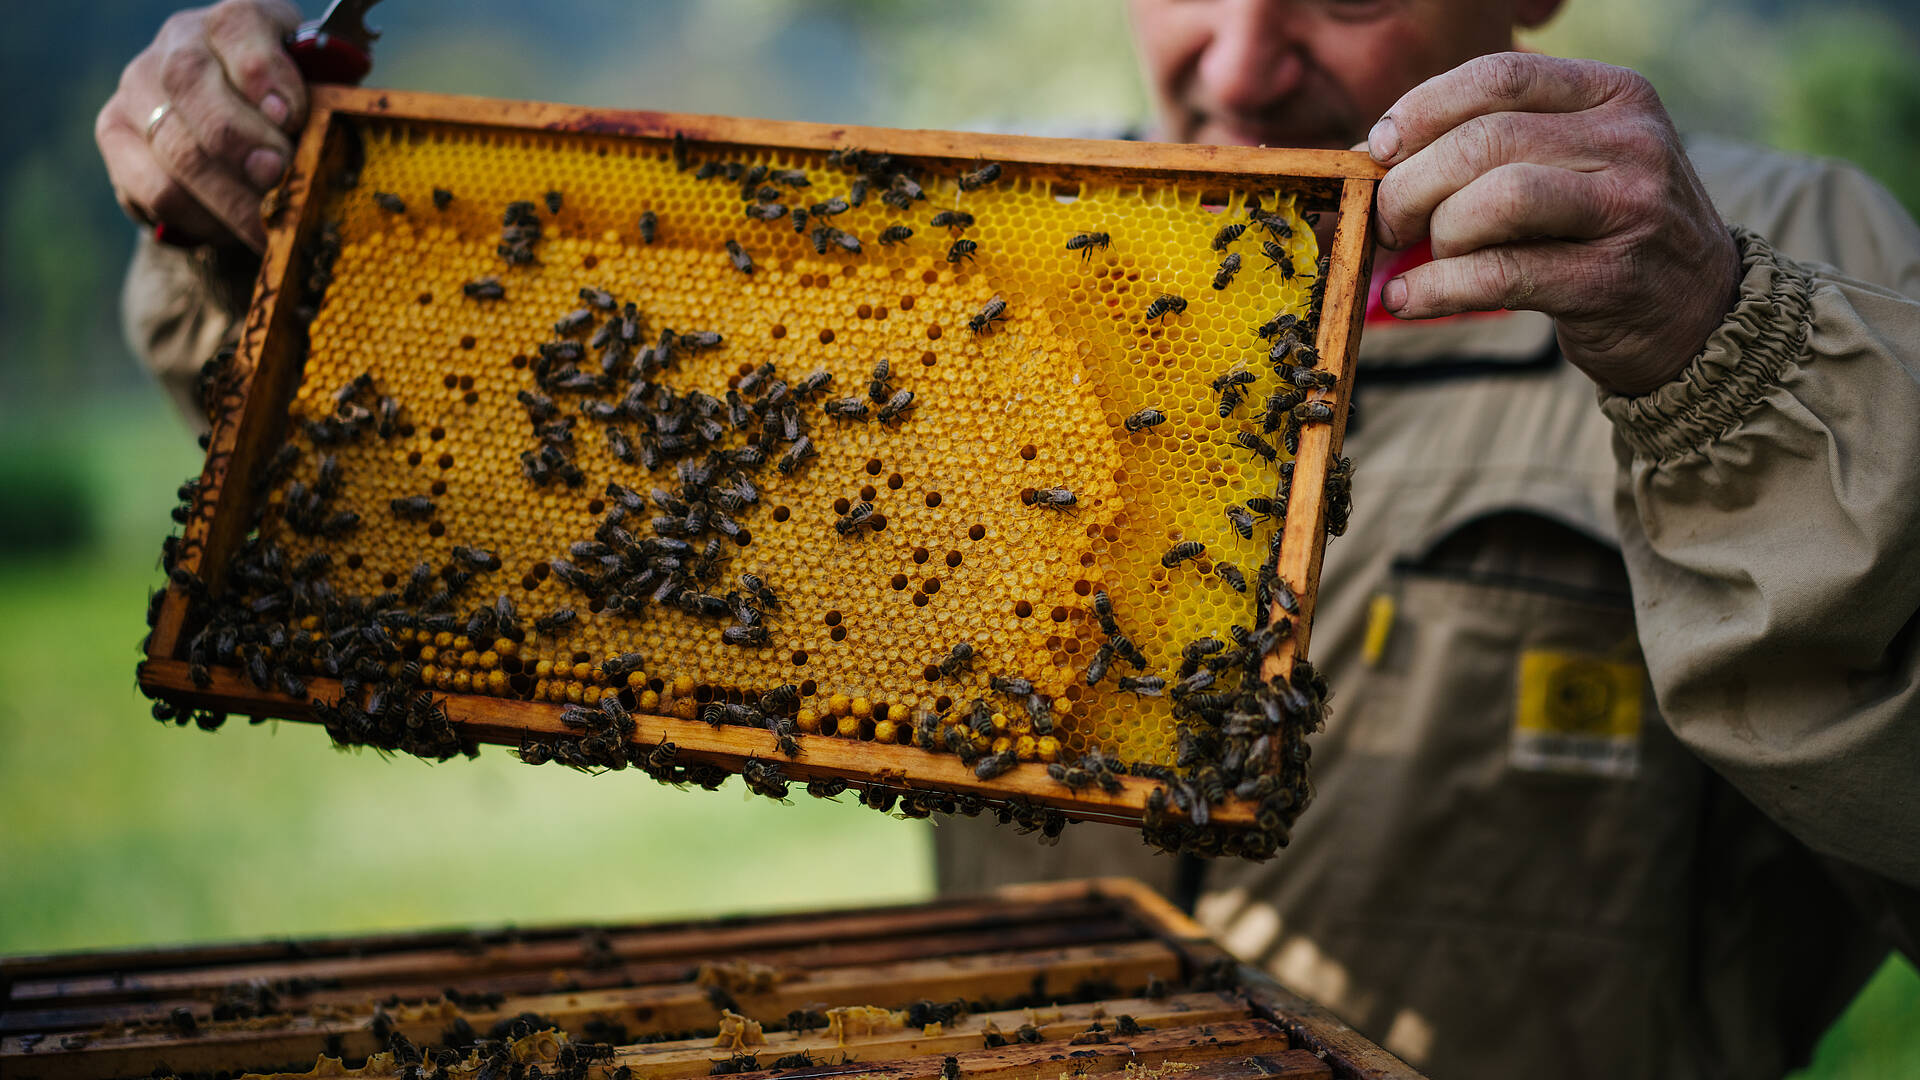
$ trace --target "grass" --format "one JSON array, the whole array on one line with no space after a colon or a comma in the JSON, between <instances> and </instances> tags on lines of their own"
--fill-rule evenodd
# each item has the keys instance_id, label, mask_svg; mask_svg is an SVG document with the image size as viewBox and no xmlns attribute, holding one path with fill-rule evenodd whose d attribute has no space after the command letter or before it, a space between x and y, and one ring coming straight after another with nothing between
<instances>
[{"instance_id":1,"label":"grass","mask_svg":"<svg viewBox=\"0 0 1920 1080\"><path fill-rule=\"evenodd\" d=\"M854 805L799 798L790 808L747 796L737 784L714 793L668 789L629 772L587 778L555 766L529 768L495 747L476 760L442 764L335 751L320 728L299 723L251 731L242 720L214 734L154 723L131 680L146 593L159 580L155 561L174 487L200 463L190 438L158 400L101 403L97 420L10 425L5 439L17 448L44 434L53 453L79 460L93 497L97 535L87 551L6 558L0 572L0 868L0 953L454 924L631 919L918 899L933 891L928 825L886 818Z\"/></svg>"},{"instance_id":2,"label":"grass","mask_svg":"<svg viewBox=\"0 0 1920 1080\"><path fill-rule=\"evenodd\" d=\"M0 953L458 925L640 919L917 899L932 894L929 826L802 797L786 808L747 795L736 785L717 793L666 789L630 773L586 778L554 766L529 769L499 749L443 765L334 751L321 729L298 723L251 731L242 721L212 735L153 723L131 681L145 592L159 580L154 561L175 485L199 464L200 454L156 397L97 403L91 420L59 416L0 424L0 455L40 440L82 469L96 534L87 550L0 560L0 898ZM1920 977L1905 961L1889 960L1821 1043L1813 1063L1796 1080L1890 1080L1920 1076Z\"/></svg>"}]
</instances>

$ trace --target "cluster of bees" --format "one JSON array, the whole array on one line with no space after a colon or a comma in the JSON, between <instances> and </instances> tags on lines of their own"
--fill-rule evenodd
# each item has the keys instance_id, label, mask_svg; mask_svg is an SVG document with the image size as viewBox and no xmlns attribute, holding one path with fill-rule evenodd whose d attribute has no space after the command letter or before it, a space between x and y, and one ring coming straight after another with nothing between
<instances>
[{"instance_id":1,"label":"cluster of bees","mask_svg":"<svg viewBox=\"0 0 1920 1080\"><path fill-rule=\"evenodd\" d=\"M716 1027L679 1032L633 1032L620 1022L596 1017L572 1031L553 1017L527 1011L499 1018L482 1030L458 1014L430 1042L420 1043L402 1031L387 1007L403 1004L393 997L374 1007L366 1025L381 1048L354 1073L416 1080L634 1080L634 1067L616 1063L623 1048L715 1035ZM1031 992L991 999L916 1000L897 1010L879 1006L851 1007L875 1013L906 1031L952 1028L972 1014L1040 1008L1120 996L1127 991L1108 979L1091 979L1060 993ZM794 1070L849 1063L855 1059L843 1048L836 1058L804 1049L774 1056L764 1050L738 1049L710 1061L709 1076ZM216 1026L240 1020L256 1030L273 1021L294 1022L300 1015L269 989L229 990L213 1017ZM1238 982L1231 960L1222 959L1196 971L1183 983L1171 984L1152 974L1135 992L1147 1001L1163 1001L1173 994L1231 990ZM1068 1046L1100 1045L1155 1030L1125 1013L1094 1021L1063 1041ZM760 1025L763 1031L803 1036L832 1027L830 1015L821 1008L798 1008ZM1033 1021L1008 1030L988 1021L980 1035L982 1049L1045 1044L1049 1036ZM449 986L438 997L457 1010L497 1012L506 997L497 991L468 993ZM206 1033L190 1007L178 1007L167 1017L165 1028L182 1039ZM743 1015L739 1003L723 986L707 986L708 1001L722 1018ZM941 1080L960 1080L966 1073L956 1055L945 1055L941 1063ZM153 1070L154 1080L183 1080L183 1074L163 1067ZM84 1035L67 1036L76 1049L88 1042ZM223 1003L237 996L246 999L234 1010ZM40 1036L27 1034L21 1041L31 1046ZM298 995L316 988L287 987Z\"/></svg>"},{"instance_id":2,"label":"cluster of bees","mask_svg":"<svg viewBox=\"0 0 1920 1080\"><path fill-rule=\"evenodd\" d=\"M766 648L782 606L777 590L756 573L723 582L724 552L762 502L756 476L767 467L791 476L815 456L814 424L911 422L915 391L896 387L888 360L878 359L862 392L836 397L825 369L794 377L768 361L719 397L672 384L677 359L725 346L718 330L648 332L645 311L593 285L529 354L533 385L519 392L531 443L518 460L528 485L580 488L586 479L575 461L591 424L611 457L672 479L645 492L609 482L599 525L547 566L586 605L639 618L662 606L722 624L721 641L746 650ZM1120 625L1106 592L1095 592L1091 611L1105 635L1084 675L1093 687L1119 662L1135 672L1115 677L1120 691L1170 699L1181 725L1174 766L1122 761L1094 750L1068 762L1035 751L1051 734L1055 704L1020 675L994 675L989 689L1011 703L998 709L985 698L911 716L911 741L924 750L954 754L989 781L1038 756L1065 789L1117 791L1122 774L1155 779L1142 834L1166 849L1260 857L1270 856L1309 797L1304 734L1321 724L1327 687L1304 661L1287 677L1262 680L1260 662L1290 631L1297 604L1277 573L1279 531L1253 574L1216 559L1211 572L1253 602L1248 625L1186 643L1173 676L1157 673ZM507 655L527 635L510 596L469 597L476 575L500 568L496 555L457 544L444 565L418 564L403 585L376 596L337 596L326 581L331 559L320 552L297 560L257 534L231 556L220 596L177 566L178 540L169 541L167 571L192 602L186 650L196 684L216 665L238 668L260 688L304 700L311 675L340 680L340 697L312 704L336 741L439 758L476 752L421 683L422 644L455 636ZM673 163L699 180L738 183L745 218L765 224L788 218L819 252L864 250L840 218L872 197L900 211L927 199L918 169L892 156L843 149L827 162L854 175L847 192L801 206L805 171L714 160L695 165L685 139L674 140ZM640 655L623 653L598 665L609 690L561 712L570 737L524 741L522 759L588 770L636 768L663 782L717 788L730 773L714 765L681 761L675 745L634 746ZM318 455L312 484L287 478L302 451L283 445L255 482L282 492L276 511L294 534L338 540L361 526L361 511L333 505L341 470L326 448L395 434L403 406L363 374L334 392L334 414L299 429ZM1255 329L1281 385L1263 403L1261 430L1292 455L1303 424L1331 421L1331 405L1311 395L1334 385L1304 336L1309 324L1287 313ZM990 813L1046 840L1059 836L1067 817L1018 797L992 800L868 782L859 791L864 805L911 816ZM785 757L801 755L801 692L791 683L702 705L700 720L769 730ZM1224 290L1242 269L1237 243L1257 226L1271 271L1294 278L1288 221L1255 205L1212 241L1224 257L1212 286ZM1292 467L1263 436L1241 430L1234 443L1277 469L1274 492L1226 509L1233 530L1250 540L1256 521L1284 520ZM506 205L497 255L509 268L537 261L542 235L538 204L528 199ZM306 322L318 307L341 248L338 227L326 223L308 251ZM785 799L793 783L776 761L754 758L739 773L753 792ZM1231 798L1258 802L1257 830L1211 831L1210 808ZM1221 419L1239 410L1256 375L1238 366L1212 383ZM1328 480L1329 531L1344 532L1352 466L1342 459ZM851 539L885 524L871 501L851 503L833 527ZM989 334L1010 319L1008 303L996 294L968 323L974 334ZM432 495L392 498L386 510L399 521L434 518ZM491 274L466 282L463 297L480 306L505 299L508 287ZM214 728L223 716L157 701L155 717ZM1065 486L1030 493L1035 510L1071 511L1079 497ZM563 605L525 620L538 633L557 632L579 616ZM1171 571L1206 554L1202 542L1187 540L1167 549L1160 565ZM937 666L946 679L972 669L974 648L962 641ZM1149 406L1126 416L1123 430L1135 436L1166 422L1166 412ZM955 179L962 192L980 189L1001 177L1000 165L984 163ZM1087 256L1112 244L1108 232L1065 236L1063 249ZM1186 311L1188 300L1163 292L1142 313L1148 322ZM964 233L974 217L955 208L932 215L931 227ZM745 275L756 269L750 250L729 237L725 257ZM964 236L951 239L945 261L972 260L979 246ZM829 799L848 789L840 780L811 780L807 793ZM660 221L651 209L637 218L642 243L653 243ZM897 224L877 235L881 246L906 242L914 230ZM404 199L382 191L374 201L385 213L406 214ZM1027 717L1019 743L1006 736L1005 713ZM1326 279L1324 260L1311 291L1317 311ZM432 204L443 211L455 195L436 187ZM558 214L562 195L546 194L548 213Z\"/></svg>"}]
</instances>

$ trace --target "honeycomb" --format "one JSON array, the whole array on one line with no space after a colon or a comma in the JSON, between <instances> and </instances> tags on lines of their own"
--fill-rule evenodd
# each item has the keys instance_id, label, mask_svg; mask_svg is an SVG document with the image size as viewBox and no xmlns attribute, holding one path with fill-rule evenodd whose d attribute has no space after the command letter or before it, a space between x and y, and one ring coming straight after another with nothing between
<instances>
[{"instance_id":1,"label":"honeycomb","mask_svg":"<svg viewBox=\"0 0 1920 1080\"><path fill-rule=\"evenodd\" d=\"M1317 243L1287 190L1232 193L1221 206L1179 186L1083 186L1065 191L1012 165L991 185L963 192L953 176L923 172L924 197L900 209L873 194L829 223L858 240L859 254L795 231L791 215L754 221L740 183L677 166L668 143L393 122L366 125L358 185L331 193L323 212L341 239L290 415L301 458L291 477L311 487L327 453L341 466L335 505L356 509L362 524L338 540L303 536L269 510L260 530L295 558L326 548L334 590L364 596L404 587L417 564L446 565L455 544L492 550L505 565L472 581L457 610L510 595L527 630L522 640L404 632L436 690L591 704L623 683L640 710L693 718L701 704L797 683L802 731L908 743L914 710L958 711L979 697L995 709L993 748L1047 761L1097 749L1129 762L1172 763L1176 726L1168 698L1120 692L1115 675L1173 675L1185 642L1252 622L1253 598L1213 571L1224 560L1252 579L1278 522L1261 522L1243 539L1224 509L1276 491L1278 467L1234 443L1237 432L1259 432L1261 402L1280 384L1253 329L1284 312L1306 321ZM570 455L582 482L533 484L521 457L542 444L517 394L538 389L533 368L586 287L637 305L646 345L662 331L720 333L719 347L679 353L658 380L720 399L766 363L789 385L820 369L833 378L804 411L817 455L786 476L771 461L754 475L760 500L738 511L715 594L752 572L780 597L764 648L726 644L723 620L655 603L639 614L617 611L562 581L552 563L597 533L614 481L640 493L676 483L673 460L653 470L615 458L604 429L642 438L632 422L600 423L578 413L582 400L619 400L619 391L551 395L563 416L577 416ZM820 155L693 146L690 166L712 161L803 172L811 185L773 192L785 207L848 196L853 175ZM318 446L301 428L339 413L337 392L363 374L401 410L388 434ZM1215 232L1244 216L1251 198L1293 226L1280 263L1269 264L1256 228L1230 245L1242 269L1219 290ZM893 423L828 419L820 402L866 392L876 360L890 363L890 392L912 391L912 407ZM1149 663L1143 673L1118 660L1094 687L1084 677L1103 636L1090 604L1099 589ZM509 266L498 253L505 205L533 201L541 227L533 262ZM1019 675L1052 700L1053 739L1033 738L1026 710L988 689L994 675ZM1236 368L1252 374L1243 405L1222 418L1214 380ZM963 641L976 651L971 668L945 678L938 662ZM609 680L601 661L636 651L643 670ZM1204 544L1202 557L1168 568L1161 556L1183 540ZM578 617L551 633L530 629L534 619L564 607ZM1145 407L1165 413L1164 424L1130 433L1124 420ZM968 323L998 296L1006 315L976 334ZM503 298L473 300L462 287L493 275ZM835 524L864 500L872 520L843 535ZM1072 507L1036 506L1034 491L1068 488ZM388 507L424 494L432 512L403 518ZM932 227L942 210L972 214L970 228ZM1184 310L1146 317L1161 294L1185 298ZM1080 233L1107 233L1109 243L1066 246ZM753 271L737 269L727 241L744 247ZM878 242L894 226L913 230L904 242ZM575 339L584 342L606 317L597 311ZM970 257L948 257L960 239L977 244ZM643 211L656 223L651 243L640 235ZM643 534L652 505L627 523ZM715 447L743 445L730 430Z\"/></svg>"}]
</instances>

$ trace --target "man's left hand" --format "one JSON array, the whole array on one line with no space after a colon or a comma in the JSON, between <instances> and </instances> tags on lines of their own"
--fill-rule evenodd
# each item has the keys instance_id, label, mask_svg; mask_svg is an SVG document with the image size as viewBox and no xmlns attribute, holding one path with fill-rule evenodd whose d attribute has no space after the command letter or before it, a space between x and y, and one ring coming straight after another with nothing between
<instances>
[{"instance_id":1,"label":"man's left hand","mask_svg":"<svg viewBox=\"0 0 1920 1080\"><path fill-rule=\"evenodd\" d=\"M1604 388L1623 394L1645 394L1670 380L1698 354L1734 304L1739 273L1738 249L1687 158L1671 121L1649 82L1631 70L1593 62L1519 53L1485 55L1425 82L1401 97L1371 131L1367 148L1375 160L1392 167L1377 188L1378 238L1395 249L1430 239L1434 260L1387 282L1382 303L1397 317L1413 319L1504 308L1538 310L1555 318L1562 352Z\"/></svg>"}]
</instances>

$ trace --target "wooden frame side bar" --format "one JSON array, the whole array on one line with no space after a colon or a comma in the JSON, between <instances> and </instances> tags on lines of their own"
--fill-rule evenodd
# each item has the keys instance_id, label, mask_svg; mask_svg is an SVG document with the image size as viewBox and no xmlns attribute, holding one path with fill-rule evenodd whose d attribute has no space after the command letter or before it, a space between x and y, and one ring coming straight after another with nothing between
<instances>
[{"instance_id":1,"label":"wooden frame side bar","mask_svg":"<svg viewBox=\"0 0 1920 1080\"><path fill-rule=\"evenodd\" d=\"M1325 480L1342 447L1371 270L1371 213L1375 184L1372 180L1350 179L1344 182L1316 343L1321 368L1338 379L1331 392L1318 395L1333 407L1333 421L1303 427L1290 491L1278 572L1298 599L1300 610L1293 618L1293 634L1280 642L1262 669L1266 678L1290 674L1294 660L1307 654L1326 540ZM1288 617L1276 602L1273 618Z\"/></svg>"}]
</instances>

